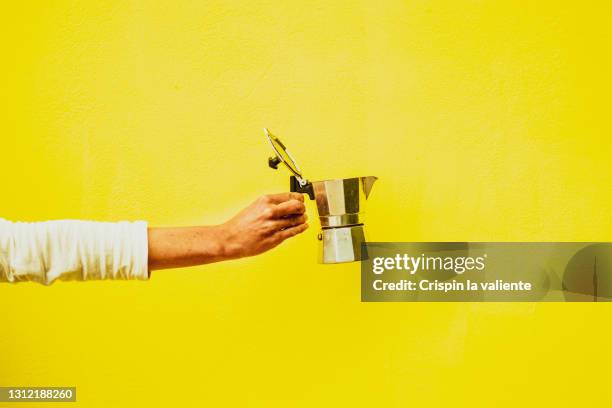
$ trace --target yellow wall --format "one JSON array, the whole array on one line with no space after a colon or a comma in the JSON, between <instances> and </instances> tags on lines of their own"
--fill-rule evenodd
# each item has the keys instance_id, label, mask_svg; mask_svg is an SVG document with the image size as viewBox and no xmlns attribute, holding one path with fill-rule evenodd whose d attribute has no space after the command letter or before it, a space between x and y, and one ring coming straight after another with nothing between
<instances>
[{"instance_id":1,"label":"yellow wall","mask_svg":"<svg viewBox=\"0 0 612 408\"><path fill-rule=\"evenodd\" d=\"M431 240L541 241L612 240L610 113L609 9L588 2L524 1L265 1L24 1L2 6L1 26L0 170L2 175L0 216L16 220L75 218L107 220L146 219L154 225L183 225L220 222L259 194L287 189L287 172L267 169L269 148L260 129L266 125L283 138L311 179L366 175L381 177L370 198L368 234L372 240L426 241ZM606 368L612 364L610 331L612 308L599 304L364 304L359 301L359 264L316 265L316 223L307 233L260 257L190 269L156 272L149 282L114 282L0 285L0 385L77 385L79 406L98 407L147 405L180 406L418 406L536 406L579 406L612 400Z\"/></svg>"}]
</instances>

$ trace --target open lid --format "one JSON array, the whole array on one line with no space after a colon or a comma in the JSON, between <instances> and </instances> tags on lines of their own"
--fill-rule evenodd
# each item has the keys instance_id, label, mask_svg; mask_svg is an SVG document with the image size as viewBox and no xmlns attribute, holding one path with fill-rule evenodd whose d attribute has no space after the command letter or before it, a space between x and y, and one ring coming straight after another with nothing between
<instances>
[{"instance_id":1,"label":"open lid","mask_svg":"<svg viewBox=\"0 0 612 408\"><path fill-rule=\"evenodd\" d=\"M291 171L298 181L300 185L304 186L308 183L302 176L302 172L290 153L281 141L266 128L263 129L275 153L276 157L269 158L268 162L270 167L276 169L279 163L284 163L287 168Z\"/></svg>"}]
</instances>

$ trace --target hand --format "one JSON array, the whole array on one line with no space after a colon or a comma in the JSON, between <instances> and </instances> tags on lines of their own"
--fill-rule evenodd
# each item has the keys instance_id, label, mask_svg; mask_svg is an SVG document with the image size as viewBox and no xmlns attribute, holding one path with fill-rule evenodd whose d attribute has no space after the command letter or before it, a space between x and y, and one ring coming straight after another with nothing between
<instances>
[{"instance_id":1,"label":"hand","mask_svg":"<svg viewBox=\"0 0 612 408\"><path fill-rule=\"evenodd\" d=\"M220 226L224 242L225 258L238 258L260 254L275 247L285 240L305 231L308 227L303 195L298 193L282 193L263 196L258 199L233 218Z\"/></svg>"}]
</instances>

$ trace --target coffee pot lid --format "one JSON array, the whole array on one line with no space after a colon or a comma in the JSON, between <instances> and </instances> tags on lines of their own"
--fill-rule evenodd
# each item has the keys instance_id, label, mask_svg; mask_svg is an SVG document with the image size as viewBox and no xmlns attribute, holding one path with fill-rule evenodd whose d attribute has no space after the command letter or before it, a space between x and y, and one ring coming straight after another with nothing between
<instances>
[{"instance_id":1,"label":"coffee pot lid","mask_svg":"<svg viewBox=\"0 0 612 408\"><path fill-rule=\"evenodd\" d=\"M283 163L293 174L302 186L308 183L302 176L302 172L294 159L283 143L266 128L263 129L275 153L276 157L268 158L269 166L276 169L279 163Z\"/></svg>"}]
</instances>

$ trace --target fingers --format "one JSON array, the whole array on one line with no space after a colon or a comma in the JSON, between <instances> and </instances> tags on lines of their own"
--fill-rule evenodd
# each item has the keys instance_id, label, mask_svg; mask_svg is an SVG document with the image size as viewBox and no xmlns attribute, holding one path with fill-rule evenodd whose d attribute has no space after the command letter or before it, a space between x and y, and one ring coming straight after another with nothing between
<instances>
[{"instance_id":1,"label":"fingers","mask_svg":"<svg viewBox=\"0 0 612 408\"><path fill-rule=\"evenodd\" d=\"M303 232L308 228L308 224L307 223L303 223L298 225L287 228L276 233L275 236L281 242L285 240Z\"/></svg>"},{"instance_id":2,"label":"fingers","mask_svg":"<svg viewBox=\"0 0 612 408\"><path fill-rule=\"evenodd\" d=\"M292 215L301 214L305 213L305 206L303 202L295 199L291 199L278 204L274 210L274 215L279 218L288 216Z\"/></svg>"},{"instance_id":3,"label":"fingers","mask_svg":"<svg viewBox=\"0 0 612 408\"><path fill-rule=\"evenodd\" d=\"M294 200L304 201L304 198L302 194L293 192L284 192L286 193L272 194L264 196L270 203L275 204L279 204L293 199Z\"/></svg>"},{"instance_id":4,"label":"fingers","mask_svg":"<svg viewBox=\"0 0 612 408\"><path fill-rule=\"evenodd\" d=\"M272 228L273 231L278 231L284 229L302 224L306 222L308 218L306 214L295 216L288 218L281 219L273 221Z\"/></svg>"}]
</instances>

